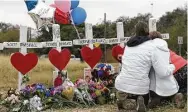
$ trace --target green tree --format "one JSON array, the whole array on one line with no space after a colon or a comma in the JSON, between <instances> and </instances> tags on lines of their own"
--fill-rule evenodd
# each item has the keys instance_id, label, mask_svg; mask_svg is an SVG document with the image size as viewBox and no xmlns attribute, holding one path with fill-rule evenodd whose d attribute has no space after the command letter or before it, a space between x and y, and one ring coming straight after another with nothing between
<instances>
[{"instance_id":1,"label":"green tree","mask_svg":"<svg viewBox=\"0 0 188 112\"><path fill-rule=\"evenodd\" d=\"M186 55L187 47L187 8L185 7L183 8L178 8L174 10L171 12L166 12L166 14L162 16L159 20L157 24L158 26L157 30L158 29L161 33L168 33L170 34L170 38L171 39L167 40L170 50L171 49L177 52L178 51L178 47L176 46L178 46L177 39L178 41L178 36L182 36L184 40L184 42L182 48L182 54L185 55Z\"/></svg>"}]
</instances>

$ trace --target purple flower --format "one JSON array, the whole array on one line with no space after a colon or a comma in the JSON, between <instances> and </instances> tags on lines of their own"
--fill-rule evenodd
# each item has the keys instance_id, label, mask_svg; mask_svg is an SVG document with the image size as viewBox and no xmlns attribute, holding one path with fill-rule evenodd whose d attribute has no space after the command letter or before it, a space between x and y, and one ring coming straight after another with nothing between
<instances>
[{"instance_id":1,"label":"purple flower","mask_svg":"<svg viewBox=\"0 0 188 112\"><path fill-rule=\"evenodd\" d=\"M91 91L95 91L95 89L96 88L93 87L89 88Z\"/></svg>"},{"instance_id":2,"label":"purple flower","mask_svg":"<svg viewBox=\"0 0 188 112\"><path fill-rule=\"evenodd\" d=\"M51 90L47 90L45 93L46 96L49 97L51 96L50 91Z\"/></svg>"},{"instance_id":3,"label":"purple flower","mask_svg":"<svg viewBox=\"0 0 188 112\"><path fill-rule=\"evenodd\" d=\"M53 90L51 90L50 93L51 95L55 95L55 91Z\"/></svg>"}]
</instances>

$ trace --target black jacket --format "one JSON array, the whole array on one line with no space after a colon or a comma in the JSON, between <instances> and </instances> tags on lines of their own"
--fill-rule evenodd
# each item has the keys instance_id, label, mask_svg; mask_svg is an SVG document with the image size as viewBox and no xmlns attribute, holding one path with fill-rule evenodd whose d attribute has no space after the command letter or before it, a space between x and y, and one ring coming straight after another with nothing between
<instances>
[{"instance_id":1,"label":"black jacket","mask_svg":"<svg viewBox=\"0 0 188 112\"><path fill-rule=\"evenodd\" d=\"M133 47L141 44L151 39L147 36L134 36L136 37L131 37L127 43L128 48L129 47Z\"/></svg>"}]
</instances>

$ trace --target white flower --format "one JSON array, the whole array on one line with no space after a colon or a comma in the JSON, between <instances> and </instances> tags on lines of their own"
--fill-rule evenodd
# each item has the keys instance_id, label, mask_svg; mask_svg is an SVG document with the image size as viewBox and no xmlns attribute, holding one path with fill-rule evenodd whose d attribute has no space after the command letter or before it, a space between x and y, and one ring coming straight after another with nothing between
<instances>
[{"instance_id":1,"label":"white flower","mask_svg":"<svg viewBox=\"0 0 188 112\"><path fill-rule=\"evenodd\" d=\"M43 109L42 108L41 98L36 95L34 97L30 99L30 107L35 110L35 109L39 110Z\"/></svg>"},{"instance_id":2,"label":"white flower","mask_svg":"<svg viewBox=\"0 0 188 112\"><path fill-rule=\"evenodd\" d=\"M6 98L5 101L10 101L12 105L13 104L21 101L17 98L19 97L13 94L11 94L11 96Z\"/></svg>"},{"instance_id":3,"label":"white flower","mask_svg":"<svg viewBox=\"0 0 188 112\"><path fill-rule=\"evenodd\" d=\"M24 100L23 104L25 105L29 103L29 101L28 100Z\"/></svg>"},{"instance_id":4,"label":"white flower","mask_svg":"<svg viewBox=\"0 0 188 112\"><path fill-rule=\"evenodd\" d=\"M37 110L40 111L44 108L41 107L37 107Z\"/></svg>"}]
</instances>

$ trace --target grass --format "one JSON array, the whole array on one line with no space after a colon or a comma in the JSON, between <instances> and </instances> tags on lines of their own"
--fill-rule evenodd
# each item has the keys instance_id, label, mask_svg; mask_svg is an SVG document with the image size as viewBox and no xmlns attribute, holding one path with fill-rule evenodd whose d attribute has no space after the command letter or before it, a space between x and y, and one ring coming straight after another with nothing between
<instances>
[{"instance_id":1,"label":"grass","mask_svg":"<svg viewBox=\"0 0 188 112\"><path fill-rule=\"evenodd\" d=\"M36 83L42 83L46 85L51 86L52 85L53 75L54 67L50 62L48 59L44 58L45 59L39 59L39 61L35 68L28 73L31 79L29 83L29 84ZM1 89L5 89L10 87L15 88L17 88L18 80L18 73L16 69L12 66L10 60L10 56L4 56L0 55L0 79L1 79L0 83L0 87ZM79 78L83 78L83 72L84 68L88 67L89 66L85 63L81 63L78 61L70 61L67 66L66 69L68 72L69 78L73 81L74 81ZM119 64L115 63L112 65L116 66Z\"/></svg>"},{"instance_id":2,"label":"grass","mask_svg":"<svg viewBox=\"0 0 188 112\"><path fill-rule=\"evenodd\" d=\"M15 68L11 65L10 60L10 56L4 56L0 55L0 80L1 78L0 85L0 91L4 91L10 88L10 87L15 88L17 88L18 80L18 73ZM36 67L31 71L27 74L31 77L29 84L36 83L42 83L46 85L51 86L52 85L53 75L54 66L50 63L48 59L39 59L39 61ZM78 61L70 61L66 68L68 72L69 76L69 78L73 81L74 81L78 78L83 78L83 69L86 67L88 67L86 63L81 63ZM58 112L99 112L97 111L104 112L113 112L117 111L117 107L114 105L103 105L101 106L93 107L89 109L66 109L55 111ZM168 105L152 110L148 111L151 112L186 112L187 109L177 109L172 105ZM113 66L117 67L118 65L117 63L113 63Z\"/></svg>"}]
</instances>

